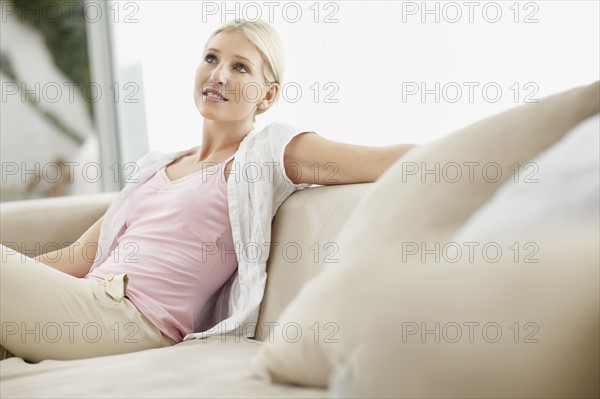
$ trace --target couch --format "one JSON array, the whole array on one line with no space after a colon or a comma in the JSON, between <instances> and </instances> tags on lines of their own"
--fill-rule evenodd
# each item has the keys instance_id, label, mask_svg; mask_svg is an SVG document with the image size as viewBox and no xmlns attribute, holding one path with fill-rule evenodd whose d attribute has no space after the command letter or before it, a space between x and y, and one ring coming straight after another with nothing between
<instances>
[{"instance_id":1,"label":"couch","mask_svg":"<svg viewBox=\"0 0 600 399\"><path fill-rule=\"evenodd\" d=\"M591 398L600 396L599 266L600 260L600 84L596 82L541 99L538 103L523 105L481 121L410 151L373 183L313 187L296 192L281 205L273 221L273 243L267 267L268 279L254 339L224 335L123 355L71 361L45 361L31 365L16 357L0 361L0 397L399 397L422 398L469 397L552 397ZM43 251L43 242L72 242L103 213L116 193L1 204L1 243L20 243L31 257ZM457 174L461 165L480 165L476 173ZM474 257L457 254L456 249L479 248Z\"/></svg>"}]
</instances>

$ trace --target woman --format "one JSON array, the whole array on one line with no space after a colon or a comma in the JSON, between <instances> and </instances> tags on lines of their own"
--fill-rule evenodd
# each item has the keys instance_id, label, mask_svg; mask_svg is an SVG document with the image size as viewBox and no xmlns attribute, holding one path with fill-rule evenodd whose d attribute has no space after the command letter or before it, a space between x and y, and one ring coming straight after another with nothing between
<instances>
[{"instance_id":1,"label":"woman","mask_svg":"<svg viewBox=\"0 0 600 399\"><path fill-rule=\"evenodd\" d=\"M139 169L134 179L130 179L105 214L71 246L31 259L2 246L1 289L2 347L32 363L47 359L73 359L115 354L172 345L183 340L227 333L253 337L266 279L266 260L269 254L271 221L281 203L294 192L314 184L322 185L373 182L395 161L411 148L410 144L385 147L368 147L333 142L309 131L276 122L259 131L254 128L255 116L271 108L279 96L283 71L283 54L278 34L265 22L232 21L218 28L207 42L195 76L194 98L198 111L204 117L201 146L169 154L153 151L138 161Z\"/></svg>"}]
</instances>

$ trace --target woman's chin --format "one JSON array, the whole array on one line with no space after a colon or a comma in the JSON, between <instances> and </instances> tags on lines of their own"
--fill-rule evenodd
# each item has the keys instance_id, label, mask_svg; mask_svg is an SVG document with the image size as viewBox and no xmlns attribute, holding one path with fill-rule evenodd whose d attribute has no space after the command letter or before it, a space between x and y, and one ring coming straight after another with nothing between
<instances>
[{"instance_id":1,"label":"woman's chin","mask_svg":"<svg viewBox=\"0 0 600 399\"><path fill-rule=\"evenodd\" d=\"M218 113L213 110L207 110L205 106L201 105L199 106L197 105L196 107L199 112L204 119L211 119L211 120L219 118Z\"/></svg>"},{"instance_id":2,"label":"woman's chin","mask_svg":"<svg viewBox=\"0 0 600 399\"><path fill-rule=\"evenodd\" d=\"M212 111L200 108L199 111L204 120L211 120L217 122L225 122L228 120L223 115L219 115L219 113L217 112Z\"/></svg>"},{"instance_id":3,"label":"woman's chin","mask_svg":"<svg viewBox=\"0 0 600 399\"><path fill-rule=\"evenodd\" d=\"M218 122L229 122L238 121L242 119L249 117L247 115L242 115L238 112L233 112L233 110L218 109L217 107L212 107L203 103L196 103L196 107L201 116L206 120L210 120Z\"/></svg>"}]
</instances>

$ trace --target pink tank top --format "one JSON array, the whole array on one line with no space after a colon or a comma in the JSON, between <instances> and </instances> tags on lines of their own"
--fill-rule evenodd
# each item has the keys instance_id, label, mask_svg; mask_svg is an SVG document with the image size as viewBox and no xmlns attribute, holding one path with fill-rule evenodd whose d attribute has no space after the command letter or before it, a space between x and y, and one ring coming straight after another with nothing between
<instances>
[{"instance_id":1,"label":"pink tank top","mask_svg":"<svg viewBox=\"0 0 600 399\"><path fill-rule=\"evenodd\" d=\"M202 309L207 302L237 269L238 264L233 242L229 215L224 167L233 156L215 166L171 181L163 167L133 192L129 199L126 229L105 261L86 275L85 279L94 279L103 283L107 274L128 273L127 295L134 305L166 335L179 342L189 333L193 332Z\"/></svg>"}]
</instances>

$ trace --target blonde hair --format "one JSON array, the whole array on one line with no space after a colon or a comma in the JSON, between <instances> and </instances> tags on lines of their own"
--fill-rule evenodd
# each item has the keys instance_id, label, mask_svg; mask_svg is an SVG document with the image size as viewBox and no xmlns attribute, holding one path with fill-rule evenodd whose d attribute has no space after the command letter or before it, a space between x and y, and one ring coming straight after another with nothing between
<instances>
[{"instance_id":1,"label":"blonde hair","mask_svg":"<svg viewBox=\"0 0 600 399\"><path fill-rule=\"evenodd\" d=\"M263 69L262 71L267 83L279 83L281 88L283 78L284 68L284 57L282 41L276 30L270 25L262 20L252 21L239 19L229 21L217 28L208 39L204 47L205 51L209 43L219 32L237 29L241 30L250 42L255 45L262 57L263 61ZM280 89L272 102L274 103L280 98ZM264 112L271 107L264 110L257 109L255 116Z\"/></svg>"}]
</instances>

